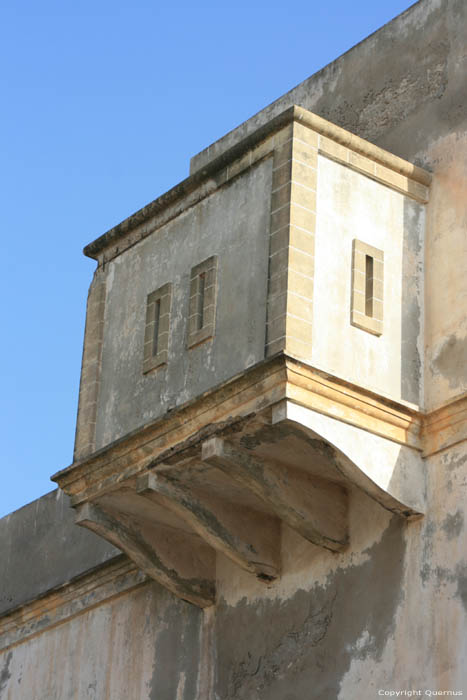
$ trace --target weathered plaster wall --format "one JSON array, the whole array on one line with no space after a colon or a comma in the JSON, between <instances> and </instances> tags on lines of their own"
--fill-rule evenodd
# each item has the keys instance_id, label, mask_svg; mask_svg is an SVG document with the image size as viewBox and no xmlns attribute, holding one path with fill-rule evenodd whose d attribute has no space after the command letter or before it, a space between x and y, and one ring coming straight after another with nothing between
<instances>
[{"instance_id":1,"label":"weathered plaster wall","mask_svg":"<svg viewBox=\"0 0 467 700\"><path fill-rule=\"evenodd\" d=\"M377 695L372 691L384 666L378 671L375 661L381 660L388 637L394 634L396 615L403 597L404 564L407 544L404 524L367 500L365 496L355 495L351 505L351 551L336 555L326 553L301 540L289 530L285 530L283 543L284 569L282 580L265 595L238 577L234 578L227 560L219 568L223 586L223 598L218 610L217 625L218 664L216 686L219 698L300 700L305 697L322 700L340 697L351 698L370 698ZM347 694L339 696L340 687L355 660L369 658L373 661L372 678L361 673L359 685L351 684ZM241 630L247 630L245 641L240 645ZM386 673L391 670L391 663L385 663Z\"/></svg>"},{"instance_id":2,"label":"weathered plaster wall","mask_svg":"<svg viewBox=\"0 0 467 700\"><path fill-rule=\"evenodd\" d=\"M198 697L201 641L202 611L177 599L155 583L146 583L119 596L115 597L33 637L0 653L0 700L164 700L193 700Z\"/></svg>"},{"instance_id":3,"label":"weathered plaster wall","mask_svg":"<svg viewBox=\"0 0 467 700\"><path fill-rule=\"evenodd\" d=\"M423 343L423 263L424 207L413 200L346 167L321 156L318 160L317 226L315 248L315 277L313 311L313 337L312 364L335 375L395 399L421 404ZM384 310L383 333L379 337L350 325L352 265L352 239L357 239L384 251Z\"/></svg>"},{"instance_id":4,"label":"weathered plaster wall","mask_svg":"<svg viewBox=\"0 0 467 700\"><path fill-rule=\"evenodd\" d=\"M226 559L219 557L218 568L220 599L216 616L216 642L217 654L216 697L220 700L332 700L356 700L378 698L378 690L421 689L467 691L467 671L465 667L467 610L466 504L460 497L467 483L467 458L465 449L457 448L428 460L430 484L427 517L408 524L385 511L362 494L353 493L350 511L350 549L342 554L332 554L314 547L284 527L282 548L284 569L282 579L265 591Z\"/></svg>"},{"instance_id":5,"label":"weathered plaster wall","mask_svg":"<svg viewBox=\"0 0 467 700\"><path fill-rule=\"evenodd\" d=\"M264 161L108 264L104 339L98 410L96 448L104 445L249 367L264 358L268 266L271 175L271 159ZM216 331L215 338L187 351L187 322L191 267L213 255L218 255L218 285ZM171 328L168 365L146 375L142 373L144 329L147 294L168 282L173 284Z\"/></svg>"},{"instance_id":6,"label":"weathered plaster wall","mask_svg":"<svg viewBox=\"0 0 467 700\"><path fill-rule=\"evenodd\" d=\"M465 525L467 521L467 510L465 494L467 485L467 450L465 442L440 453L427 460L430 498L430 507L424 520L421 538L417 545L417 559L418 571L413 567L413 576L409 583L415 594L417 589L427 596L427 609L434 611L428 617L431 622L431 628L426 629L428 648L432 654L433 674L441 687L459 687L467 695L467 671L465 664L467 649L467 533ZM425 612L424 625L428 625Z\"/></svg>"},{"instance_id":7,"label":"weathered plaster wall","mask_svg":"<svg viewBox=\"0 0 467 700\"><path fill-rule=\"evenodd\" d=\"M74 524L74 513L69 505L69 498L59 490L55 490L20 509L0 519L0 615L5 612L39 596L106 562L119 555L119 551L102 539Z\"/></svg>"}]
</instances>

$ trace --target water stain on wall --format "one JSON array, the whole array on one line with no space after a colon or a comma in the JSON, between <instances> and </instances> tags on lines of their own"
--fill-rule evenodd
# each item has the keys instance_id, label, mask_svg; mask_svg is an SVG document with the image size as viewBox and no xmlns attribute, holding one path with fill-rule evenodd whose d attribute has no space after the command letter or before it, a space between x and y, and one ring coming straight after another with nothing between
<instances>
[{"instance_id":1,"label":"water stain on wall","mask_svg":"<svg viewBox=\"0 0 467 700\"><path fill-rule=\"evenodd\" d=\"M445 533L448 540L454 539L458 537L462 531L464 526L464 516L462 511L458 510L455 514L447 514L441 525L441 527Z\"/></svg>"},{"instance_id":2,"label":"water stain on wall","mask_svg":"<svg viewBox=\"0 0 467 700\"><path fill-rule=\"evenodd\" d=\"M0 698L3 697L3 692L5 689L9 680L11 677L11 673L9 669L13 654L11 650L6 656L4 662L0 667Z\"/></svg>"},{"instance_id":3,"label":"water stain on wall","mask_svg":"<svg viewBox=\"0 0 467 700\"><path fill-rule=\"evenodd\" d=\"M216 623L218 673L216 685L217 697L221 700L300 700L306 697L315 700L328 700L338 695L341 680L350 667L352 659L371 657L376 661L380 660L388 638L393 632L395 615L403 593L402 581L405 551L404 524L396 515L391 520L381 540L367 550L368 560L363 564L339 570L328 577L327 586L317 586L310 591L300 590L288 600L263 600L250 605L245 598L233 608L220 601Z\"/></svg>"},{"instance_id":4,"label":"water stain on wall","mask_svg":"<svg viewBox=\"0 0 467 700\"><path fill-rule=\"evenodd\" d=\"M448 381L450 388L455 388L460 385L462 376L464 376L466 371L467 345L467 337L461 338L451 335L446 340L441 347L437 355L433 360L431 369L432 374L439 373Z\"/></svg>"}]
</instances>

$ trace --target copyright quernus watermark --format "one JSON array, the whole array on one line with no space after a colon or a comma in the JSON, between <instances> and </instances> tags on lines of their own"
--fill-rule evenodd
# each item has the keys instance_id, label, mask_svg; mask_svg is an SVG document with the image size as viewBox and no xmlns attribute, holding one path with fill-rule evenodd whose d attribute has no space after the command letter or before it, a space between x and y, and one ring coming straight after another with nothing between
<instances>
[{"instance_id":1,"label":"copyright quernus watermark","mask_svg":"<svg viewBox=\"0 0 467 700\"><path fill-rule=\"evenodd\" d=\"M378 696L389 698L405 698L428 697L458 697L463 696L463 690L436 690L432 689L416 690L388 690L378 689Z\"/></svg>"}]
</instances>

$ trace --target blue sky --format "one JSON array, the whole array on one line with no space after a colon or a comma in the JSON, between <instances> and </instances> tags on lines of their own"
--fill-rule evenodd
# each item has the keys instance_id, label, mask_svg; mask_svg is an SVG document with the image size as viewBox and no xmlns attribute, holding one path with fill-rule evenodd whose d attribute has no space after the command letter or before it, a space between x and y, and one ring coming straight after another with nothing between
<instances>
[{"instance_id":1,"label":"blue sky","mask_svg":"<svg viewBox=\"0 0 467 700\"><path fill-rule=\"evenodd\" d=\"M233 3L173 3L109 0L42 2L4 0L0 13L0 84L3 107L0 112L1 296L3 302L0 405L1 451L0 518L54 488L48 476L71 463L74 437L86 296L95 263L81 255L83 246L188 175L189 158L335 58L413 3L401 0L369 0L281 3L237 0Z\"/></svg>"}]
</instances>

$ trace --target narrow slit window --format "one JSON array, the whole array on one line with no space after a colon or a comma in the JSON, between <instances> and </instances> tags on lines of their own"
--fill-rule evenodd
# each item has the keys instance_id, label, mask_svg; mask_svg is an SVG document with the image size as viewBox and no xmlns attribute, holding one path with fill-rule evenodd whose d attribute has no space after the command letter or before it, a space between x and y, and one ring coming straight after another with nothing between
<instances>
[{"instance_id":1,"label":"narrow slit window","mask_svg":"<svg viewBox=\"0 0 467 700\"><path fill-rule=\"evenodd\" d=\"M190 280L190 292L188 318L188 334L187 343L189 349L214 337L215 329L217 286L217 256L213 256L192 268Z\"/></svg>"},{"instance_id":2,"label":"narrow slit window","mask_svg":"<svg viewBox=\"0 0 467 700\"><path fill-rule=\"evenodd\" d=\"M169 334L170 330L170 313L171 307L172 285L169 283L150 293L147 297L144 342L143 365L143 373L146 373L159 367L167 363L168 359Z\"/></svg>"},{"instance_id":3,"label":"narrow slit window","mask_svg":"<svg viewBox=\"0 0 467 700\"><path fill-rule=\"evenodd\" d=\"M373 317L373 257L366 255L365 258L365 314L370 317Z\"/></svg>"},{"instance_id":4,"label":"narrow slit window","mask_svg":"<svg viewBox=\"0 0 467 700\"><path fill-rule=\"evenodd\" d=\"M383 300L384 278L384 255L383 251L354 238L352 252L352 274L351 297L351 324L374 335L379 336L383 331Z\"/></svg>"},{"instance_id":5,"label":"narrow slit window","mask_svg":"<svg viewBox=\"0 0 467 700\"><path fill-rule=\"evenodd\" d=\"M161 300L159 299L155 303L154 320L154 324L153 347L153 356L156 356L158 352L159 344L160 317L161 304Z\"/></svg>"},{"instance_id":6,"label":"narrow slit window","mask_svg":"<svg viewBox=\"0 0 467 700\"><path fill-rule=\"evenodd\" d=\"M198 303L198 307L197 311L198 317L197 330L201 330L204 325L204 308L205 300L206 278L206 273L203 272L199 275L198 280L198 297L197 299Z\"/></svg>"}]
</instances>

